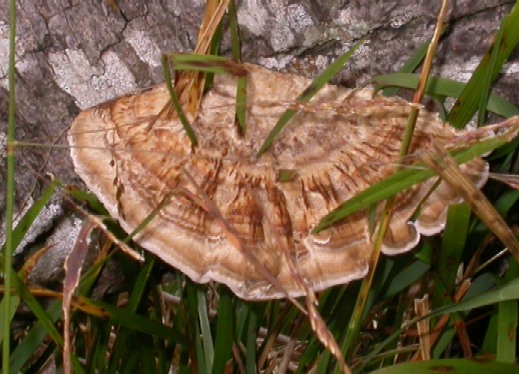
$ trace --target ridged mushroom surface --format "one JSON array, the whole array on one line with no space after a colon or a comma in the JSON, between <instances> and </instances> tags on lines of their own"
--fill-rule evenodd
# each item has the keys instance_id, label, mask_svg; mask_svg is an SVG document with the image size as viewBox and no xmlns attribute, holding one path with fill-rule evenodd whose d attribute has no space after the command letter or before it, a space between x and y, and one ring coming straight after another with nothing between
<instances>
[{"instance_id":1,"label":"ridged mushroom surface","mask_svg":"<svg viewBox=\"0 0 519 374\"><path fill-rule=\"evenodd\" d=\"M157 115L170 100L165 84L106 103L81 113L72 124L68 137L76 171L125 230L130 233L155 210L155 215L134 241L201 284L212 280L226 284L240 297L253 300L298 296L304 293L288 266L287 255L291 258L302 278L316 291L364 277L372 251L373 221L367 209L358 212L316 235L310 232L320 219L346 201L372 185L392 175L398 164L398 153L411 104L399 98L387 98L374 94L371 89L350 90L330 85L323 88L307 106L291 106L298 112L265 154L257 158L257 152L280 116L311 81L299 76L274 72L254 65L243 65L247 73L247 133L241 137L235 123L235 103L236 77L221 75L216 76L214 87L204 96L197 117L192 122L199 144L193 148L180 122ZM403 253L415 247L422 236L439 233L444 227L448 205L462 200L446 184L441 183L431 192L437 180L432 179L397 195L389 230L384 240L383 252L387 254ZM446 147L462 134L441 121L436 114L420 110L410 154L435 144ZM479 157L461 166L478 186L483 186L488 176L488 165ZM258 260L279 285L275 287L258 268ZM217 208L220 218L210 213L204 205L209 199Z\"/></svg>"}]
</instances>

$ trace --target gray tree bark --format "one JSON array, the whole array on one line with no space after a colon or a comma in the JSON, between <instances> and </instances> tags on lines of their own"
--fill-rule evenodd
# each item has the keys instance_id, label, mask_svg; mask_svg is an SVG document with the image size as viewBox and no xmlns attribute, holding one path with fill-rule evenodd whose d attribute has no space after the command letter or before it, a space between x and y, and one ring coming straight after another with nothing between
<instances>
[{"instance_id":1,"label":"gray tree bark","mask_svg":"<svg viewBox=\"0 0 519 374\"><path fill-rule=\"evenodd\" d=\"M17 139L41 144L66 146L65 131L79 111L116 97L163 81L160 60L161 53L190 51L194 47L205 1L177 0L18 0L16 71ZM314 75L361 38L367 38L358 54L337 78L337 82L351 86L367 82L375 74L395 72L423 42L431 37L440 1L416 0L377 1L305 0L298 1L280 0L271 1L243 0L237 2L244 60L261 64L270 68ZM449 29L436 58L435 69L437 74L463 81L467 79L492 41L501 20L509 11L515 1L495 0L478 1L457 0L451 5ZM74 174L66 149L32 146L19 148L17 155L17 206L21 211L23 203L37 198L42 186L36 175L51 174L65 182L80 183ZM4 149L7 112L7 69L9 24L8 15L8 0L0 0L0 162L0 169L5 170L5 154ZM66 237L75 223L63 219L62 200L57 196L34 229L29 242L55 231L54 241L70 245L66 240L60 240L60 232ZM517 52L507 65L496 89L514 103L519 104L518 76L519 66ZM5 173L0 173L0 212L3 222L5 201ZM227 36L223 42L223 54L228 51L229 41ZM57 220L65 227L59 232Z\"/></svg>"}]
</instances>

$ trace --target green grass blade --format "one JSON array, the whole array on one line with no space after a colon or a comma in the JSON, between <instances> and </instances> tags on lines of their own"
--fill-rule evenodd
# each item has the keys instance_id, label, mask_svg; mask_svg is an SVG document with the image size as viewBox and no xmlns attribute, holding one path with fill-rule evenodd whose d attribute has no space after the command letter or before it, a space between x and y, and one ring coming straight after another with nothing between
<instances>
[{"instance_id":1,"label":"green grass blade","mask_svg":"<svg viewBox=\"0 0 519 374\"><path fill-rule=\"evenodd\" d=\"M141 267L133 285L133 287L129 296L128 303L126 309L129 312L136 312L138 307L142 300L145 290L151 286L148 283L149 278L155 262L155 257L147 255L145 264ZM122 327L118 329L115 341L113 343L111 355L111 367L114 371L127 353L128 347L131 346L131 340L135 338L136 334L133 328Z\"/></svg>"},{"instance_id":2,"label":"green grass blade","mask_svg":"<svg viewBox=\"0 0 519 374\"><path fill-rule=\"evenodd\" d=\"M391 277L388 284L383 297L388 298L395 295L409 287L419 279L430 269L430 265L424 262L417 260L398 273L393 277Z\"/></svg>"},{"instance_id":3,"label":"green grass blade","mask_svg":"<svg viewBox=\"0 0 519 374\"><path fill-rule=\"evenodd\" d=\"M171 100L171 102L183 126L184 130L188 136L190 140L193 147L197 146L197 141L196 136L187 118L184 113L179 101L176 93L172 85L172 78L171 78L169 61L167 56L163 55L162 59L161 59L166 86L168 90Z\"/></svg>"},{"instance_id":4,"label":"green grass blade","mask_svg":"<svg viewBox=\"0 0 519 374\"><path fill-rule=\"evenodd\" d=\"M478 296L467 298L457 304L440 308L430 315L430 317L445 314L449 314L462 311L468 311L477 308L505 301L514 300L519 299L519 277L498 288L484 293Z\"/></svg>"},{"instance_id":5,"label":"green grass blade","mask_svg":"<svg viewBox=\"0 0 519 374\"><path fill-rule=\"evenodd\" d=\"M420 46L414 53L404 64L398 71L398 73L411 73L417 69L425 58L428 49L432 39L430 39ZM397 95L400 89L401 88L395 87L383 88L383 95L389 97ZM446 25L444 25L440 32L442 35L446 28ZM417 85L416 86L412 89L416 89Z\"/></svg>"},{"instance_id":6,"label":"green grass blade","mask_svg":"<svg viewBox=\"0 0 519 374\"><path fill-rule=\"evenodd\" d=\"M210 323L209 319L207 302L205 293L203 289L197 287L196 292L198 315L200 326L203 347L204 357L205 355L206 371L208 373L212 371L214 359L214 352L213 339L211 331Z\"/></svg>"},{"instance_id":7,"label":"green grass blade","mask_svg":"<svg viewBox=\"0 0 519 374\"><path fill-rule=\"evenodd\" d=\"M5 275L10 274L9 283L15 290L17 295L22 299L31 310L39 321L46 329L48 333L58 346L61 346L63 342L61 336L55 327L51 319L34 296L30 292L19 275L10 268L10 272L4 272ZM59 183L56 179L51 183L49 187L44 190L41 196L28 210L20 220L16 226L11 232L10 244L14 249L20 244L24 236L36 218L52 197ZM7 240L2 250L3 255L0 258L0 263L5 269L6 263L10 262L10 256L8 261L4 255L8 252L7 247ZM8 292L4 292L4 303L6 299L6 296L11 294ZM6 278L4 281L4 287L7 287L8 281ZM3 326L10 326L9 324Z\"/></svg>"},{"instance_id":8,"label":"green grass blade","mask_svg":"<svg viewBox=\"0 0 519 374\"><path fill-rule=\"evenodd\" d=\"M315 373L318 374L325 374L329 372L330 372L330 365L332 363L332 359L331 355L329 351L325 351L320 355L318 359ZM335 372L339 372L340 371L336 368Z\"/></svg>"},{"instance_id":9,"label":"green grass blade","mask_svg":"<svg viewBox=\"0 0 519 374\"><path fill-rule=\"evenodd\" d=\"M411 362L395 365L388 366L372 372L374 374L406 374L410 373L417 374L426 374L442 372L447 372L450 374L464 374L468 373L489 374L511 374L519 372L519 366L514 364L499 363L494 361L481 359L477 360L453 359L440 359L418 362Z\"/></svg>"},{"instance_id":10,"label":"green grass blade","mask_svg":"<svg viewBox=\"0 0 519 374\"><path fill-rule=\"evenodd\" d=\"M149 286L149 281L154 265L155 265L156 257L148 255L145 262L144 266L141 267L138 275L132 289L128 302L127 309L130 311L135 312L140 304L144 297L146 288Z\"/></svg>"},{"instance_id":11,"label":"green grass blade","mask_svg":"<svg viewBox=\"0 0 519 374\"><path fill-rule=\"evenodd\" d=\"M256 309L252 307L249 314L249 318L247 322L246 339L246 372L249 374L254 374L257 372L256 363L256 346L257 334L259 326L258 323L258 315Z\"/></svg>"},{"instance_id":12,"label":"green grass blade","mask_svg":"<svg viewBox=\"0 0 519 374\"><path fill-rule=\"evenodd\" d=\"M199 286L191 282L187 282L185 288L186 292L186 296L183 300L186 306L186 332L189 336L190 342L194 347L191 347L192 351L194 349L197 371L203 373L208 373L208 363L206 359L206 355L204 351L204 347L201 336L201 327L198 315L198 302L197 289Z\"/></svg>"},{"instance_id":13,"label":"green grass blade","mask_svg":"<svg viewBox=\"0 0 519 374\"><path fill-rule=\"evenodd\" d=\"M519 41L519 10L519 2L516 2L511 11L504 19L501 24L499 34L497 34L502 36L499 45L494 44L486 53L459 97L446 120L456 128L463 128L470 120L476 111L481 101L481 96L488 87L484 80L489 79L493 82L497 76L503 64L515 48ZM497 55L493 60L492 55L493 47L498 49Z\"/></svg>"},{"instance_id":14,"label":"green grass blade","mask_svg":"<svg viewBox=\"0 0 519 374\"><path fill-rule=\"evenodd\" d=\"M498 308L498 325L497 348L497 355L496 360L500 362L516 363L516 342L518 322L518 300L511 300L509 301L499 303Z\"/></svg>"},{"instance_id":15,"label":"green grass blade","mask_svg":"<svg viewBox=\"0 0 519 374\"><path fill-rule=\"evenodd\" d=\"M246 131L246 112L247 80L243 77L239 77L237 81L235 121L238 125L241 135L245 135ZM236 9L234 0L230 0L229 5L229 26L231 38L231 50L234 61L241 62L241 51L239 30Z\"/></svg>"},{"instance_id":16,"label":"green grass blade","mask_svg":"<svg viewBox=\"0 0 519 374\"><path fill-rule=\"evenodd\" d=\"M47 205L54 194L56 190L59 185L59 181L54 180L42 193L39 199L35 201L18 222L16 226L12 231L11 240L11 244L15 249L20 244L23 238L43 209ZM6 242L3 247L1 252L5 253L7 244ZM2 261L5 261L3 255L2 257Z\"/></svg>"},{"instance_id":17,"label":"green grass blade","mask_svg":"<svg viewBox=\"0 0 519 374\"><path fill-rule=\"evenodd\" d=\"M39 346L47 336L47 331L43 324L38 320L23 339L15 348L11 355L11 372L18 373L36 351ZM52 322L55 323L61 315L61 302L56 300L50 307L47 312Z\"/></svg>"},{"instance_id":18,"label":"green grass blade","mask_svg":"<svg viewBox=\"0 0 519 374\"><path fill-rule=\"evenodd\" d=\"M65 190L67 194L71 196L75 199L86 204L96 212L97 214L108 217L110 216L108 212L105 208L93 193L83 191L74 186L65 186Z\"/></svg>"},{"instance_id":19,"label":"green grass blade","mask_svg":"<svg viewBox=\"0 0 519 374\"><path fill-rule=\"evenodd\" d=\"M330 79L340 71L345 63L351 59L356 51L365 41L361 40L354 45L349 51L337 59L319 75L314 80L298 97L296 100L297 103L306 103L323 87L328 83ZM286 125L289 120L293 118L297 111L292 109L287 109L281 116L272 130L269 134L260 148L257 157L260 157L266 150L270 148L275 139Z\"/></svg>"},{"instance_id":20,"label":"green grass blade","mask_svg":"<svg viewBox=\"0 0 519 374\"><path fill-rule=\"evenodd\" d=\"M20 277L16 272L12 271L11 274L11 282L16 292L31 310L35 316L42 324L47 330L47 332L57 345L61 347L63 345L63 341L61 336L54 325L49 315L42 307L38 301L31 293L27 288Z\"/></svg>"},{"instance_id":21,"label":"green grass blade","mask_svg":"<svg viewBox=\"0 0 519 374\"><path fill-rule=\"evenodd\" d=\"M497 313L493 313L487 326L483 343L481 349L481 353L484 355L492 355L496 356L497 352L497 331L498 327L497 325L498 317Z\"/></svg>"},{"instance_id":22,"label":"green grass blade","mask_svg":"<svg viewBox=\"0 0 519 374\"><path fill-rule=\"evenodd\" d=\"M424 92L428 95L451 97L458 98L465 91L466 84L445 78L433 77L430 76ZM372 78L372 81L383 86L392 86L410 89L416 89L419 79L419 74L403 73L395 73L393 74L376 76ZM494 94L491 94L488 99L486 109L496 114L507 118L519 114L519 110L516 106Z\"/></svg>"},{"instance_id":23,"label":"green grass blade","mask_svg":"<svg viewBox=\"0 0 519 374\"><path fill-rule=\"evenodd\" d=\"M9 97L8 108L8 125L6 150L7 172L6 179L7 183L6 190L5 235L6 239L5 246L3 253L5 258L3 266L4 282L4 289L2 319L1 323L5 326L3 332L2 343L2 369L4 373L10 373L10 328L6 327L11 325L11 304L13 304L10 291L11 287L12 257L15 247L13 244L13 229L14 207L15 185L15 149L14 145L15 137L15 53L16 27L16 0L9 1L9 16L10 20L9 31L8 84L8 93Z\"/></svg>"},{"instance_id":24,"label":"green grass blade","mask_svg":"<svg viewBox=\"0 0 519 374\"><path fill-rule=\"evenodd\" d=\"M102 302L84 298L78 296L78 302L86 306L98 310L102 314L98 316L105 319L109 319L112 323L121 325L133 330L152 336L173 341L183 346L187 346L187 341L185 336L177 330L157 322L128 310L121 308Z\"/></svg>"},{"instance_id":25,"label":"green grass blade","mask_svg":"<svg viewBox=\"0 0 519 374\"><path fill-rule=\"evenodd\" d=\"M482 126L485 122L486 116L486 110L491 90L492 80L492 74L487 74L482 78L483 82L480 87L481 92L478 115L478 126ZM490 71L495 71L497 64L497 58L499 49L494 47L491 52L489 68ZM501 45L504 29L500 27L498 34L496 35L494 45Z\"/></svg>"},{"instance_id":26,"label":"green grass blade","mask_svg":"<svg viewBox=\"0 0 519 374\"><path fill-rule=\"evenodd\" d=\"M8 317L10 321L11 321L14 316L17 309L20 303L20 301L19 297L12 295L10 301L11 299L10 306L10 310L8 311L9 315ZM5 331L5 329L10 329L10 325L8 325L0 324L0 343L1 345L4 337ZM4 305L6 301L4 297L0 303L0 310L1 320L4 320L6 318L3 314L6 310L6 306Z\"/></svg>"},{"instance_id":27,"label":"green grass blade","mask_svg":"<svg viewBox=\"0 0 519 374\"><path fill-rule=\"evenodd\" d=\"M246 78L240 77L237 80L236 96L235 117L235 121L238 125L239 131L242 136L244 136L246 132L246 114L247 108L246 104L247 90L247 82Z\"/></svg>"},{"instance_id":28,"label":"green grass blade","mask_svg":"<svg viewBox=\"0 0 519 374\"><path fill-rule=\"evenodd\" d=\"M518 299L499 303L498 307L497 328L497 345L496 360L500 362L512 363L516 363L517 334L518 328ZM515 261L511 260L509 263L509 268L505 275L504 279L511 280L516 279L519 275L519 264Z\"/></svg>"},{"instance_id":29,"label":"green grass blade","mask_svg":"<svg viewBox=\"0 0 519 374\"><path fill-rule=\"evenodd\" d=\"M452 294L456 284L456 278L459 267L462 262L462 256L466 241L470 222L471 210L467 203L453 205L449 207L445 229L442 241L442 246L438 262L438 269L442 270L436 274L442 277L442 282L445 286L448 294Z\"/></svg>"},{"instance_id":30,"label":"green grass blade","mask_svg":"<svg viewBox=\"0 0 519 374\"><path fill-rule=\"evenodd\" d=\"M170 53L162 57L170 62L170 68L176 71L192 71L216 74L227 74L239 77L244 77L247 73L246 69L242 67L242 65L225 57L212 55L187 54L181 53Z\"/></svg>"},{"instance_id":31,"label":"green grass blade","mask_svg":"<svg viewBox=\"0 0 519 374\"><path fill-rule=\"evenodd\" d=\"M228 360L231 359L232 348L234 333L234 324L233 317L234 313L232 301L233 297L229 290L223 287L220 287L220 295L218 307L218 315L216 323L216 329L214 359L212 371L213 374L223 373L225 369Z\"/></svg>"},{"instance_id":32,"label":"green grass blade","mask_svg":"<svg viewBox=\"0 0 519 374\"><path fill-rule=\"evenodd\" d=\"M214 34L211 40L211 43L209 51L209 55L217 55L219 54L222 37L222 27L221 22L215 30ZM214 73L206 73L204 88L204 92L206 92L212 88L214 81Z\"/></svg>"}]
</instances>

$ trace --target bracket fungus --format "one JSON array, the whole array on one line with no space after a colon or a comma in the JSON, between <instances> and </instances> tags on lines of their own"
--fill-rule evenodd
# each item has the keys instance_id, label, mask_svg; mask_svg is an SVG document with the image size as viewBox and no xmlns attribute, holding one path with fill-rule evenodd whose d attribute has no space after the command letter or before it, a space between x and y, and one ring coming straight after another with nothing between
<instances>
[{"instance_id":1,"label":"bracket fungus","mask_svg":"<svg viewBox=\"0 0 519 374\"><path fill-rule=\"evenodd\" d=\"M73 123L68 136L75 170L125 230L130 233L155 211L153 218L133 239L144 248L201 284L212 280L226 284L236 294L244 299L259 300L304 295L301 284L295 281L286 256L290 256L300 276L315 291L361 278L367 273L369 259L372 252L373 222L367 209L356 212L318 234L311 232L320 219L360 192L393 174L399 162L399 149L411 104L400 98L385 98L368 89L351 90L327 84L307 106L316 110L300 109L268 151L258 158L257 152L279 117L311 81L299 76L269 71L257 66L244 64L247 74L247 132L241 137L235 123L235 101L236 77L217 75L213 88L204 95L197 117L191 121L199 143L194 149L180 122L158 114L170 99L166 86L161 85L140 93L123 97L82 112ZM390 225L381 250L387 254L404 253L416 246L422 235L433 235L443 230L448 205L462 200L448 185L433 178L397 194ZM436 143L446 147L463 133L451 128L432 113L420 110L410 151L412 155ZM461 167L479 188L488 178L488 164L477 157ZM258 267L259 262L277 282L275 286ZM203 206L208 200L212 202L220 217ZM285 171L291 171L289 178L279 178ZM381 212L381 207L374 209L375 216Z\"/></svg>"}]
</instances>

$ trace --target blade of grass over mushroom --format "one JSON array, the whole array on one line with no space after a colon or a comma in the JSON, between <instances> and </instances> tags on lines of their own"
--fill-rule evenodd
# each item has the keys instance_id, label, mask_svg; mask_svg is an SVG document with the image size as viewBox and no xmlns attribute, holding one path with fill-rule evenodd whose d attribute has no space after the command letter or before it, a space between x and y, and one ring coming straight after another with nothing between
<instances>
[{"instance_id":1,"label":"blade of grass over mushroom","mask_svg":"<svg viewBox=\"0 0 519 374\"><path fill-rule=\"evenodd\" d=\"M481 102L481 96L488 87L486 83L487 76L493 82L499 73L505 61L515 48L519 41L519 29L516 24L519 24L519 3L516 1L511 11L502 21L498 35L502 36L499 45L493 44L485 54L482 60L476 69L447 117L447 121L452 124L455 128L463 128L470 120L476 111ZM498 49L497 55L494 60L492 57L493 47Z\"/></svg>"},{"instance_id":2,"label":"blade of grass over mushroom","mask_svg":"<svg viewBox=\"0 0 519 374\"><path fill-rule=\"evenodd\" d=\"M338 73L342 69L343 65L351 59L359 47L364 43L364 38L358 42L346 53L338 58L328 67L314 79L312 83L296 98L296 103L307 103L323 87L328 83L330 79ZM275 139L290 120L298 111L291 109L287 109L281 116L265 140L257 154L258 158L269 149Z\"/></svg>"},{"instance_id":3,"label":"blade of grass over mushroom","mask_svg":"<svg viewBox=\"0 0 519 374\"><path fill-rule=\"evenodd\" d=\"M214 55L203 55L187 53L172 53L166 55L172 70L179 71L192 71L217 74L227 74L242 77L246 76L247 72L245 68L239 63L228 58Z\"/></svg>"},{"instance_id":4,"label":"blade of grass over mushroom","mask_svg":"<svg viewBox=\"0 0 519 374\"><path fill-rule=\"evenodd\" d=\"M451 97L459 97L467 84L444 78L434 77L430 77L425 90L426 94L431 95L437 95ZM418 74L404 73L394 73L394 74L375 76L371 81L384 86L389 86L400 87L410 89L414 89L417 87L419 78ZM519 109L514 105L508 101L492 93L488 99L486 109L498 115L505 117L510 117L519 114Z\"/></svg>"},{"instance_id":5,"label":"blade of grass over mushroom","mask_svg":"<svg viewBox=\"0 0 519 374\"><path fill-rule=\"evenodd\" d=\"M197 141L196 136L187 118L184 113L172 84L171 76L170 71L170 64L167 56L163 55L161 60L166 84L171 100L171 102L183 126L183 127L191 142L192 146L197 146Z\"/></svg>"},{"instance_id":6,"label":"blade of grass over mushroom","mask_svg":"<svg viewBox=\"0 0 519 374\"><path fill-rule=\"evenodd\" d=\"M246 90L247 86L246 79L247 72L238 61L240 61L234 55L239 56L239 48L237 53L234 49L239 47L233 47L233 57L237 61L234 61L224 57L212 55L182 54L175 53L167 55L171 64L171 68L175 70L203 72L209 74L228 74L238 77L237 82L236 109L236 119L241 134L245 134L246 100Z\"/></svg>"},{"instance_id":7,"label":"blade of grass over mushroom","mask_svg":"<svg viewBox=\"0 0 519 374\"><path fill-rule=\"evenodd\" d=\"M169 202L173 194L174 193L167 193L162 199L159 203L145 218L133 231L124 238L123 243L128 243L141 231L145 228L156 215L160 213L160 212Z\"/></svg>"},{"instance_id":8,"label":"blade of grass over mushroom","mask_svg":"<svg viewBox=\"0 0 519 374\"><path fill-rule=\"evenodd\" d=\"M413 169L403 169L398 171L392 176L372 186L339 206L339 207L322 218L318 224L311 232L317 233L331 226L342 219L355 212L379 201L388 198L405 189L422 182L432 177L434 173L428 170L423 169L422 165L414 165ZM484 140L462 151L453 152L454 159L460 164L464 163L476 157L480 156L493 150L508 142L510 135L506 136L498 136Z\"/></svg>"}]
</instances>

